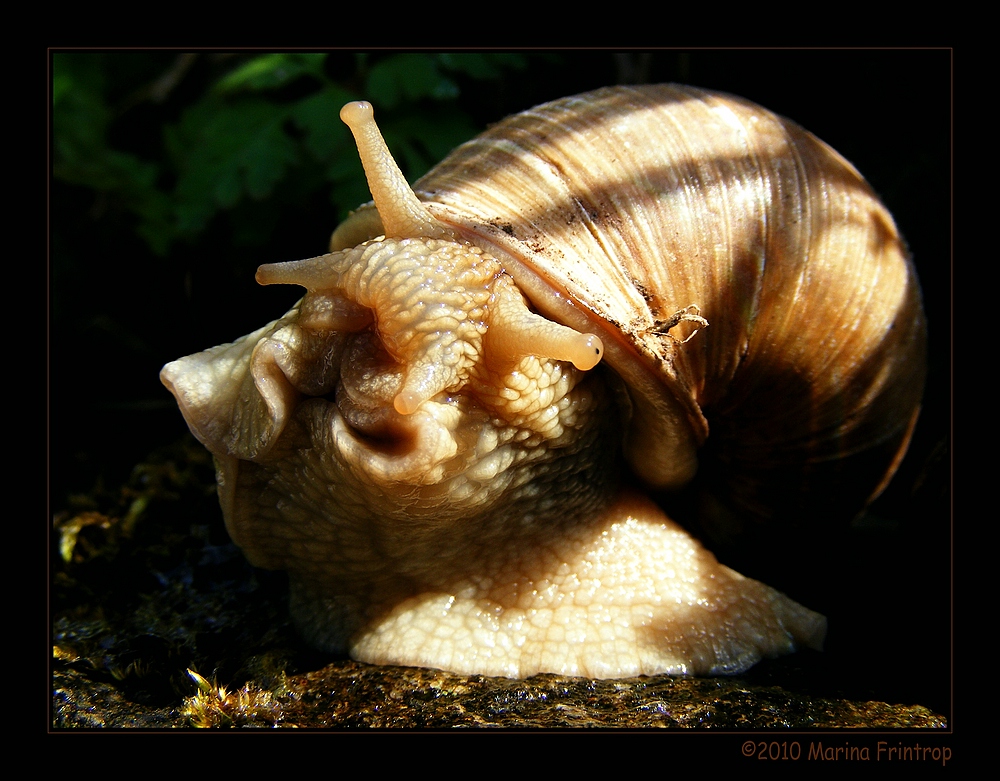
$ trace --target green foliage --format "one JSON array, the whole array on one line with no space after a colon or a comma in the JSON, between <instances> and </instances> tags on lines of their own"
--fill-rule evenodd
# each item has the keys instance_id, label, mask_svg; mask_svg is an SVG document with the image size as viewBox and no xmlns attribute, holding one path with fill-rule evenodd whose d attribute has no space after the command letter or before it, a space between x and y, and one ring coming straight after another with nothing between
<instances>
[{"instance_id":1,"label":"green foliage","mask_svg":"<svg viewBox=\"0 0 1000 781\"><path fill-rule=\"evenodd\" d=\"M323 68L326 55L321 53L316 54L302 53L283 54L278 53L257 56L233 70L218 81L214 88L221 94L237 92L243 89L252 90L264 90L280 88L294 81L300 76L310 74L323 81Z\"/></svg>"},{"instance_id":2,"label":"green foliage","mask_svg":"<svg viewBox=\"0 0 1000 781\"><path fill-rule=\"evenodd\" d=\"M329 53L273 53L249 55L168 55L152 53L59 53L53 57L53 173L55 180L91 190L101 201L133 215L134 230L156 254L165 255L178 241L195 242L220 213L226 213L238 224L254 221L254 204L267 200L275 209L287 208L325 188L339 218L369 197L350 134L338 117L343 103L364 97L378 106L380 126L409 179L416 179L453 147L474 135L479 128L456 104L463 82L501 78L505 71L526 67L523 56L487 53L350 55L348 68L341 57L334 66ZM428 100L438 106L426 120Z\"/></svg>"},{"instance_id":3,"label":"green foliage","mask_svg":"<svg viewBox=\"0 0 1000 781\"><path fill-rule=\"evenodd\" d=\"M139 232L156 252L163 254L167 248L166 235L169 230L170 198L156 188L161 171L156 163L142 159L137 155L112 148L107 137L115 116L106 101L107 79L96 57L56 54L53 65L53 174L56 179L90 188L104 195L113 194L139 217Z\"/></svg>"}]
</instances>

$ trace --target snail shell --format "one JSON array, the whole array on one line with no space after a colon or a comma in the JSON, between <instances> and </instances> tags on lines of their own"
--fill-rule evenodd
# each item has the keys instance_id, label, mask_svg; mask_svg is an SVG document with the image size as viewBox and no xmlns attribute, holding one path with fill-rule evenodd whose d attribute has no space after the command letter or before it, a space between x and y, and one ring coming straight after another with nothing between
<instances>
[{"instance_id":1,"label":"snail shell","mask_svg":"<svg viewBox=\"0 0 1000 781\"><path fill-rule=\"evenodd\" d=\"M355 133L374 199L334 231L328 256L260 267L258 282L300 284L308 293L287 315L240 340L173 362L161 372L193 431L217 458L220 497L229 532L255 565L289 570L293 613L307 637L321 647L366 661L434 666L462 672L519 676L548 672L606 677L661 673L730 673L801 646L821 647L826 620L776 591L721 565L643 493L647 489L679 489L701 468L723 505L742 517L803 525L851 518L886 484L906 448L923 393L925 328L918 283L892 218L849 162L800 127L740 98L672 85L609 88L549 103L505 120L455 151L409 190L383 143L366 104L349 104L341 114ZM699 467L699 448L714 456Z\"/></svg>"}]
</instances>

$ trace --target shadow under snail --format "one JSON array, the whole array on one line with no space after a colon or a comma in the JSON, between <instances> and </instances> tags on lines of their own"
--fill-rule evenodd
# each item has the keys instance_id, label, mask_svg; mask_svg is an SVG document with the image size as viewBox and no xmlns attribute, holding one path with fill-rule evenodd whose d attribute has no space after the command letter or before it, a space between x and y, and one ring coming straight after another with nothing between
<instances>
[{"instance_id":1,"label":"shadow under snail","mask_svg":"<svg viewBox=\"0 0 1000 781\"><path fill-rule=\"evenodd\" d=\"M286 315L243 338L172 362L161 373L195 435L216 457L220 501L229 533L255 566L288 570L295 623L315 646L367 662L427 666L465 673L523 677L542 672L594 677L734 673L798 647L822 647L827 621L778 591L723 566L650 498L650 491L681 490L695 475L701 446L711 441L720 507L764 523L821 523L852 518L885 486L906 449L919 408L925 373L925 327L918 282L891 216L849 162L800 127L741 98L673 85L607 88L551 102L509 118L457 149L410 189L381 138L368 103L349 103L340 114L355 135L373 198L333 232L329 255L260 267L259 283L301 285L306 294Z\"/></svg>"}]
</instances>

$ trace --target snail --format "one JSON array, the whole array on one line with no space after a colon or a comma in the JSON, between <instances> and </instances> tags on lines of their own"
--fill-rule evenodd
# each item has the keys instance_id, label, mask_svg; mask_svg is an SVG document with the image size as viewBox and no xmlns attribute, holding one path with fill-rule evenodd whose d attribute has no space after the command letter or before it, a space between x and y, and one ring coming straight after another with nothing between
<instances>
[{"instance_id":1,"label":"snail","mask_svg":"<svg viewBox=\"0 0 1000 781\"><path fill-rule=\"evenodd\" d=\"M301 285L306 294L287 314L241 339L168 363L161 372L192 432L215 456L220 501L229 534L256 567L288 570L292 614L303 635L319 648L373 663L436 667L461 673L524 677L543 672L603 678L658 674L731 674L802 647L822 648L827 620L775 589L729 569L664 512L652 496L683 489L700 469L710 476L720 511L756 524L822 524L848 519L881 491L904 454L918 413L925 372L925 323L916 275L892 218L851 164L802 128L741 98L675 85L606 88L555 101L508 118L459 148L410 188L388 151L366 102L350 103L340 113L355 137L373 198L334 230L328 255L259 267L258 283Z\"/></svg>"}]
</instances>

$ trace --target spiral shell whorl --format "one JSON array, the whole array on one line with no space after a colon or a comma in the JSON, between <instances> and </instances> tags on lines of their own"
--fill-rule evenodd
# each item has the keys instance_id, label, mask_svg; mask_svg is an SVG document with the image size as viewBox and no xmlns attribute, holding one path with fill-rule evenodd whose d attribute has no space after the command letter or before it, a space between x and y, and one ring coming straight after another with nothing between
<instances>
[{"instance_id":1,"label":"spiral shell whorl","mask_svg":"<svg viewBox=\"0 0 1000 781\"><path fill-rule=\"evenodd\" d=\"M889 478L909 439L923 387L925 327L916 276L891 217L852 165L801 127L742 99L674 85L609 88L549 103L500 123L454 152L413 187L431 212L458 234L495 254L541 314L602 336L610 363L629 386L637 410L626 452L639 474L653 485L680 486L694 474L694 450L707 440L722 461L711 466L743 507L762 517L788 517L805 511L858 512ZM710 326L682 345L680 329L664 334L658 325L695 303ZM852 486L834 510L822 495L836 484Z\"/></svg>"}]
</instances>

